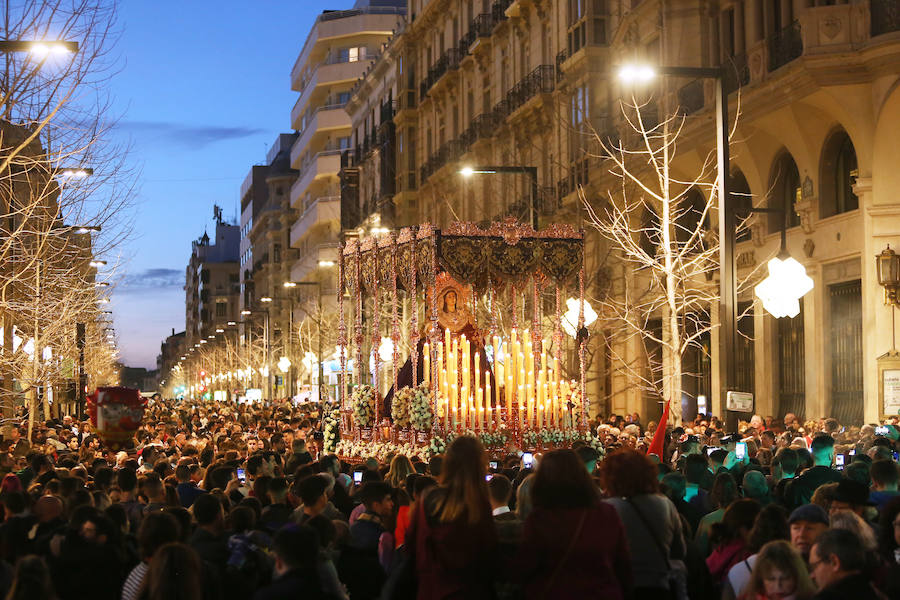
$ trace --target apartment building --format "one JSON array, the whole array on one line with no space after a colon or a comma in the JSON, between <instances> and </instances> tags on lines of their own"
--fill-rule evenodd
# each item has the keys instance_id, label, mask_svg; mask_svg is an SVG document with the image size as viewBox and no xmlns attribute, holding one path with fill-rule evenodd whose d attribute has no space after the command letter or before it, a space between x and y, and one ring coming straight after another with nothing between
<instances>
[{"instance_id":1,"label":"apartment building","mask_svg":"<svg viewBox=\"0 0 900 600\"><path fill-rule=\"evenodd\" d=\"M237 321L239 312L239 226L224 222L218 212L214 242L206 232L198 239L192 242L192 252L186 269L185 292L186 314L185 347L190 348L197 344L203 343L216 333L216 329L224 329L229 321Z\"/></svg>"},{"instance_id":2,"label":"apartment building","mask_svg":"<svg viewBox=\"0 0 900 600\"><path fill-rule=\"evenodd\" d=\"M299 215L290 231L290 246L299 253L291 271L291 279L295 281L322 281L329 290L333 290L334 271L331 267L336 259L341 220L339 172L342 152L350 147L351 121L345 109L352 88L381 53L385 42L402 25L406 2L400 0L359 0L350 11L324 11L316 20L291 71L292 88L300 94L291 114L292 127L300 133L291 150L291 166L300 172L290 191L291 205Z\"/></svg>"},{"instance_id":3,"label":"apartment building","mask_svg":"<svg viewBox=\"0 0 900 600\"><path fill-rule=\"evenodd\" d=\"M300 134L279 134L267 153L266 164L253 166L241 186L240 275L240 310L258 311L243 317L242 337L268 335L270 357L288 357L292 359L289 340L292 321L291 309L293 304L284 285L291 278L291 270L298 254L297 250L290 247L290 229L299 214L290 205L290 190L297 178L298 172L290 166L290 152ZM270 331L265 331L265 321L256 317L260 314L267 314Z\"/></svg>"},{"instance_id":4,"label":"apartment building","mask_svg":"<svg viewBox=\"0 0 900 600\"><path fill-rule=\"evenodd\" d=\"M586 226L578 194L600 207L615 184L598 149L597 136L616 142L629 139L620 101L633 93L614 76L618 66L635 60L663 66L724 66L732 116L738 115L731 143L730 186L735 198L765 208L789 207L786 248L816 283L796 318L773 319L753 296L752 281L742 286L738 297L737 388L755 393L755 411L780 417L789 411L807 419L831 413L846 423L870 422L886 411L880 367L892 345L891 307L885 305L873 258L887 246L898 247L900 205L893 194L897 148L890 139L899 118L900 22L894 1L736 0L706 7L692 1L562 0L409 0L409 21L354 90L348 107L354 131L343 159L342 219L346 231L380 220L392 228L430 220L440 226L457 219L479 221L537 210L542 223L563 221ZM651 124L675 113L685 117L673 173L690 179L715 146L714 81L664 77L642 91L643 115ZM594 357L588 392L600 412L639 412L647 419L659 414L659 397L639 388L626 365L644 364L647 371L659 348L609 337L599 324L590 338ZM706 309L713 327L685 357L682 408L687 419L703 409L724 414L719 360L718 307L714 302ZM735 252L739 280L748 277L779 252L782 220L777 214L753 214ZM588 226L588 297L598 297L640 277L605 261L607 247ZM528 177L518 174L460 177L461 166L496 165L537 167L538 191L532 199ZM661 328L662 313L647 323L648 328Z\"/></svg>"}]
</instances>

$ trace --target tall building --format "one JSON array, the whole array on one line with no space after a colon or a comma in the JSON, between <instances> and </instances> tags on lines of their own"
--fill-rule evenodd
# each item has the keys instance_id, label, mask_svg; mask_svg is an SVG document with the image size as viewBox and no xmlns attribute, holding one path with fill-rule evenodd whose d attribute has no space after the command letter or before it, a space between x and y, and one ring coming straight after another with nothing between
<instances>
[{"instance_id":1,"label":"tall building","mask_svg":"<svg viewBox=\"0 0 900 600\"><path fill-rule=\"evenodd\" d=\"M220 210L217 210L214 243L206 232L192 243L192 251L186 271L185 297L186 301L186 348L203 343L219 329L226 327L228 322L237 320L239 312L239 260L240 226L223 222Z\"/></svg>"},{"instance_id":2,"label":"tall building","mask_svg":"<svg viewBox=\"0 0 900 600\"><path fill-rule=\"evenodd\" d=\"M180 362L180 357L185 355L186 331L176 333L173 327L171 336L167 336L160 346L160 352L156 359L157 371L164 382L167 380L171 371Z\"/></svg>"},{"instance_id":3,"label":"tall building","mask_svg":"<svg viewBox=\"0 0 900 600\"><path fill-rule=\"evenodd\" d=\"M729 387L755 393L755 412L781 417L790 411L805 419L831 414L848 424L870 422L899 408L882 379L879 358L892 348L891 308L885 305L873 258L889 244L898 247L900 206L893 193L898 149L891 139L900 118L899 20L895 1L867 0L841 3L786 0L742 0L710 5L690 1L480 0L408 0L409 22L351 94L352 135L343 161L342 218L347 231L379 221L395 227L429 220L440 226L457 219L477 221L538 210L542 223L560 220L587 227L588 297L594 299L645 279L612 260L605 244L585 221L578 194L598 208L616 186L595 140L629 141L621 101L634 93L614 76L619 65L637 60L660 66L725 67L731 115L738 115L731 143L731 187L736 198L751 198L754 206L772 209L788 206L786 250L805 267L815 283L796 318L774 319L752 295L758 272L779 252L781 220L775 213L753 215L735 253L739 279L752 278L740 289L736 381ZM686 116L672 172L692 179L715 146L714 81L661 76L638 94L648 124L677 113ZM658 347L606 335L602 317L593 333L589 395L600 413L640 412L646 420L659 414L659 397L635 383L634 368L650 373ZM712 327L686 355L681 404L686 419L704 408L722 416L725 398L719 358L718 302L703 308ZM536 166L538 193L532 198L529 177L512 174L462 178L461 165ZM660 329L664 314L651 315L646 328ZM706 203L708 189L691 191L697 202ZM718 216L714 207L707 226L713 236Z\"/></svg>"},{"instance_id":4,"label":"tall building","mask_svg":"<svg viewBox=\"0 0 900 600\"><path fill-rule=\"evenodd\" d=\"M291 229L290 244L299 254L290 273L293 281L320 281L325 278L328 289L333 289L333 269L321 273L320 264L329 269L336 259L340 228L340 192L339 177L341 152L350 147L351 123L345 107L350 98L350 90L381 53L385 41L402 23L405 5L403 0L359 0L350 11L324 11L316 20L291 72L292 88L300 94L291 114L292 126L300 133L291 151L291 166L300 172L290 192L291 205L300 215Z\"/></svg>"},{"instance_id":5,"label":"tall building","mask_svg":"<svg viewBox=\"0 0 900 600\"><path fill-rule=\"evenodd\" d=\"M291 303L283 284L290 279L292 267L298 251L290 247L290 229L297 217L297 211L290 206L290 190L297 177L297 170L290 168L290 151L299 134L279 134L267 155L266 164L253 166L241 188L240 288L240 311L250 310L251 314L245 315L243 333L245 340L251 333L249 324L259 324L257 335L267 335L276 361L282 356L291 358L289 335L293 318L290 313ZM262 312L268 315L270 330L256 317Z\"/></svg>"}]
</instances>

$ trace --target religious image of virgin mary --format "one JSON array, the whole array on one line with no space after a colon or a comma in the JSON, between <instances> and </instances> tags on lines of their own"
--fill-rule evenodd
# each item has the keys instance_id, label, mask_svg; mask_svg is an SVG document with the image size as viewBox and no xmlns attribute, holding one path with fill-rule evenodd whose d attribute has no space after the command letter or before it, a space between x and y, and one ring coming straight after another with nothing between
<instances>
[{"instance_id":1,"label":"religious image of virgin mary","mask_svg":"<svg viewBox=\"0 0 900 600\"><path fill-rule=\"evenodd\" d=\"M439 313L439 323L442 329L444 328L449 329L454 334L460 331L468 322L468 317L465 311L460 309L458 304L459 298L459 294L456 289L450 288L443 293Z\"/></svg>"}]
</instances>

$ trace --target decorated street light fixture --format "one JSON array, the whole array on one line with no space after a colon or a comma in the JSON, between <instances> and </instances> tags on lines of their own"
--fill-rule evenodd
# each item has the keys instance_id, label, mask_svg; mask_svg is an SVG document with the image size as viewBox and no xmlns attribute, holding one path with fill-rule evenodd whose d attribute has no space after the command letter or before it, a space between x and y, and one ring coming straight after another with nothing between
<instances>
[{"instance_id":1,"label":"decorated street light fixture","mask_svg":"<svg viewBox=\"0 0 900 600\"><path fill-rule=\"evenodd\" d=\"M768 262L769 275L754 288L755 294L762 302L765 309L776 318L788 317L793 318L800 312L799 299L814 288L814 281L807 275L804 267L787 253L783 251Z\"/></svg>"},{"instance_id":2,"label":"decorated street light fixture","mask_svg":"<svg viewBox=\"0 0 900 600\"><path fill-rule=\"evenodd\" d=\"M900 304L900 255L896 254L888 245L880 254L876 255L876 266L878 281L880 285L884 287L885 304L890 304L895 306Z\"/></svg>"},{"instance_id":3,"label":"decorated street light fixture","mask_svg":"<svg viewBox=\"0 0 900 600\"><path fill-rule=\"evenodd\" d=\"M561 325L564 331L571 337L577 337L577 333L580 308L578 299L572 298L566 299L566 305L568 309L562 316ZM597 320L598 315L587 300L584 300L584 327L588 327Z\"/></svg>"}]
</instances>

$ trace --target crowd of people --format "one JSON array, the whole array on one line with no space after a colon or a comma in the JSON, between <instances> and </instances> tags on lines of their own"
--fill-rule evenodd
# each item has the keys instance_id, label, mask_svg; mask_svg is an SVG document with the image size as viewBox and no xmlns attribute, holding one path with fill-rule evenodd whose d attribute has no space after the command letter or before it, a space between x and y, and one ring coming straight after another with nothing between
<instances>
[{"instance_id":1,"label":"crowd of people","mask_svg":"<svg viewBox=\"0 0 900 600\"><path fill-rule=\"evenodd\" d=\"M352 465L322 451L321 420L312 406L154 401L129 450L106 449L88 423L66 417L36 426L29 437L24 427L10 427L0 447L0 592L8 599L204 600L318 598L341 599L512 599L525 598L806 600L900 598L900 499L896 425L849 427L830 418L802 423L790 414L781 421L756 416L730 433L718 419L702 417L666 432L662 455L646 454L657 424L642 425L638 414L599 419L593 424L606 452L582 443L524 460L519 451L490 457L476 438L461 436L428 462L396 454L383 464L372 458Z\"/></svg>"}]
</instances>

